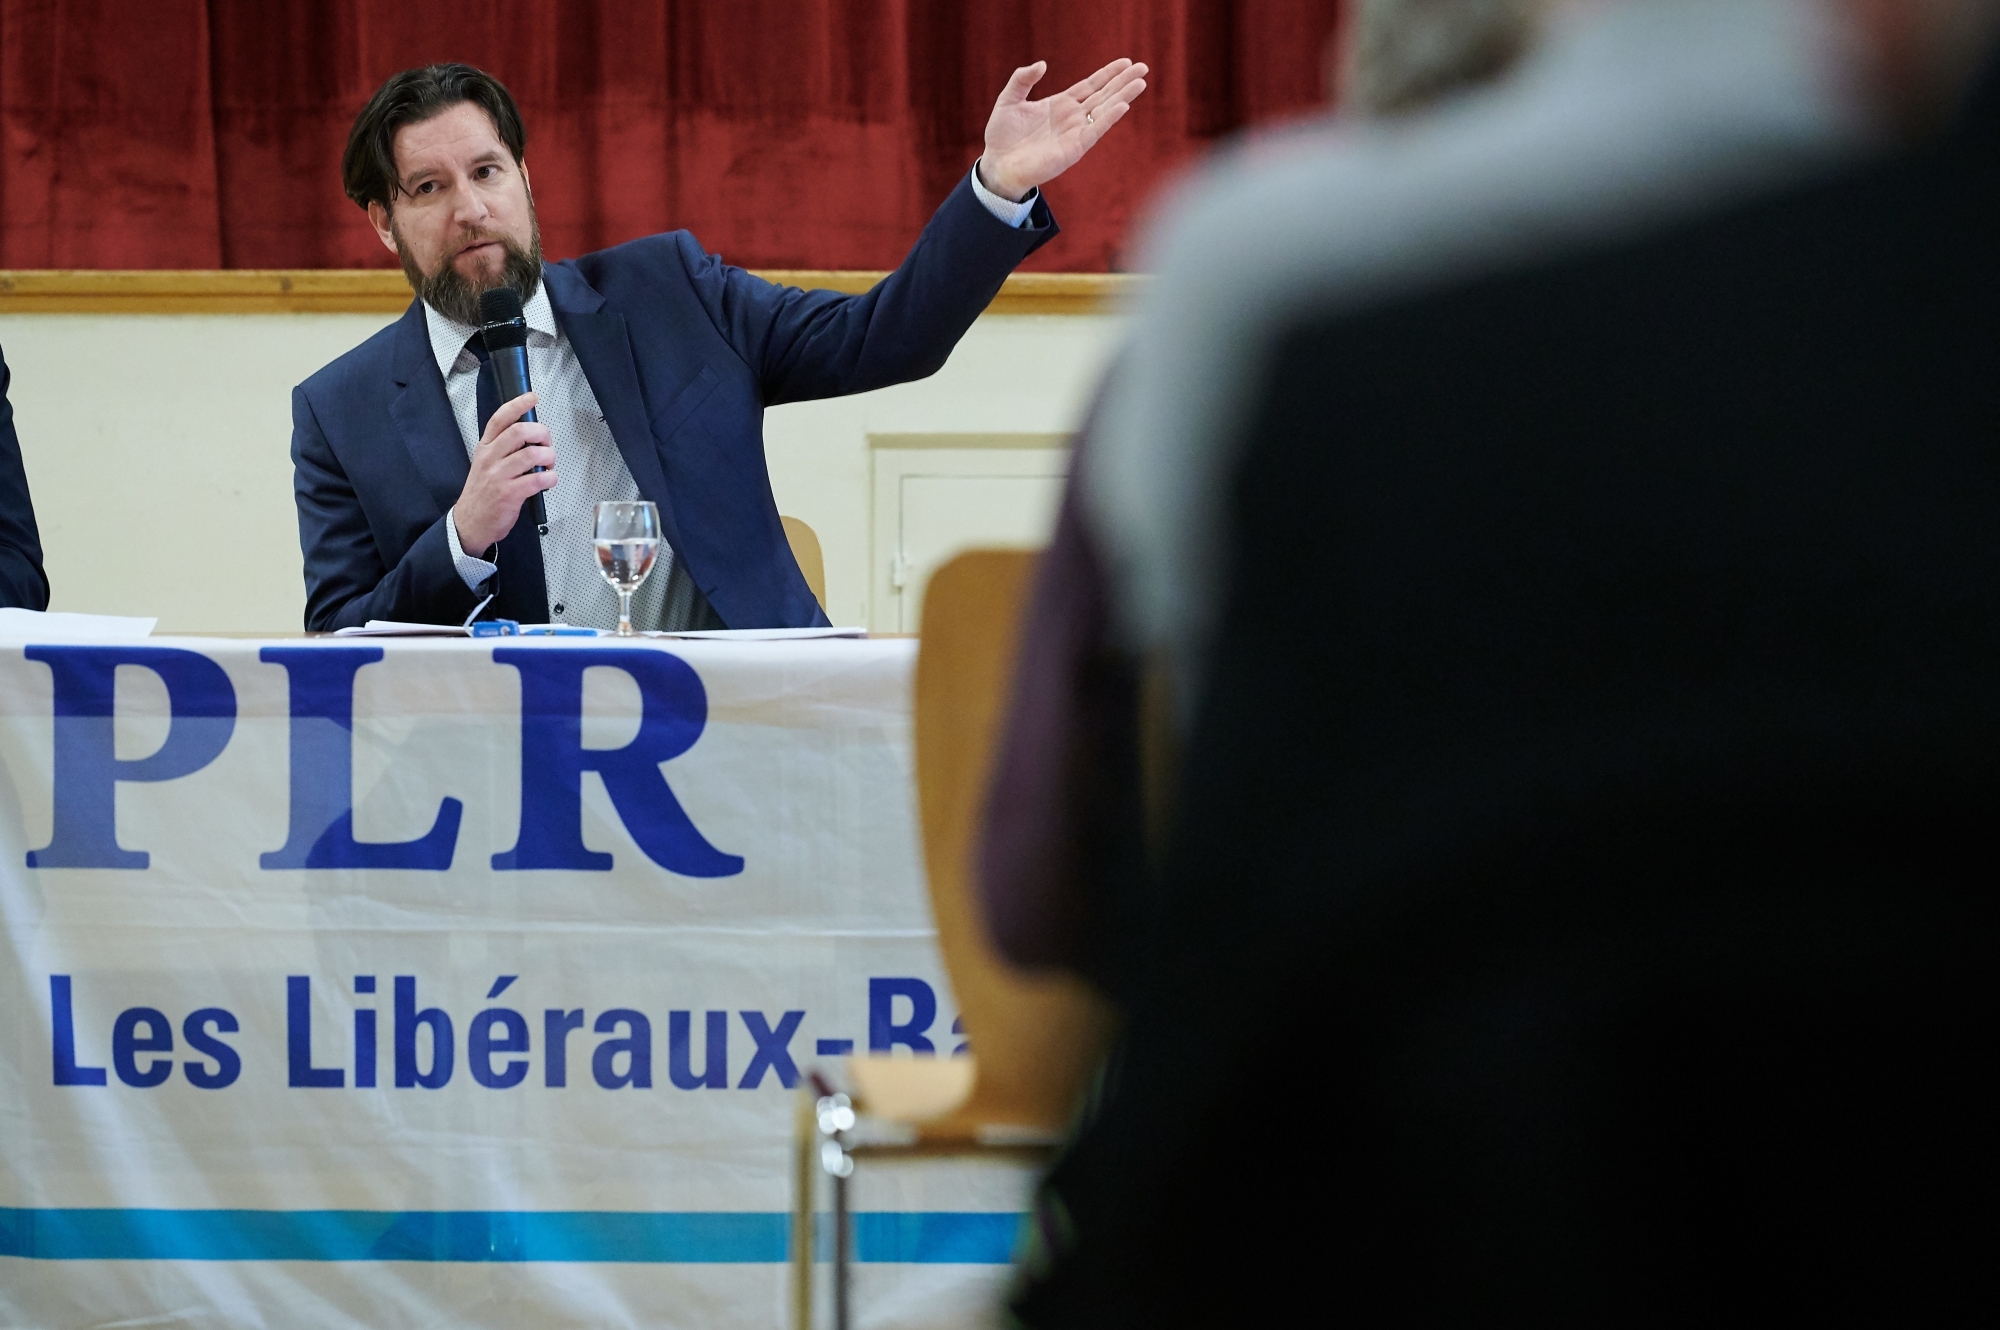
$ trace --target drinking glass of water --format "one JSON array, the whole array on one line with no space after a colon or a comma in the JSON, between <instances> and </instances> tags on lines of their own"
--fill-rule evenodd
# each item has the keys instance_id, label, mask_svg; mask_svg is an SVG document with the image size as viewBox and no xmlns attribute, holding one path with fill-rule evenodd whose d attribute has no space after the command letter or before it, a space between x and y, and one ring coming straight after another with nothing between
<instances>
[{"instance_id":1,"label":"drinking glass of water","mask_svg":"<svg viewBox=\"0 0 2000 1330\"><path fill-rule=\"evenodd\" d=\"M659 518L657 506L650 501L609 501L596 504L594 542L600 570L621 598L617 636L635 636L630 616L631 597L652 570L659 546Z\"/></svg>"}]
</instances>

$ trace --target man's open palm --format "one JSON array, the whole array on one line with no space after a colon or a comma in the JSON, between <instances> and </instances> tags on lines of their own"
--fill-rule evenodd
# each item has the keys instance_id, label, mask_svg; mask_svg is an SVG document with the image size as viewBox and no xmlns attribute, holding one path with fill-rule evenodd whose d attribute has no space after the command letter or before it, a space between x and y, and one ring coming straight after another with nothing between
<instances>
[{"instance_id":1,"label":"man's open palm","mask_svg":"<svg viewBox=\"0 0 2000 1330\"><path fill-rule=\"evenodd\" d=\"M1148 66L1119 58L1061 93L1031 102L1027 95L1048 70L1044 60L1016 70L999 96L985 132L985 151L979 167L982 180L994 193L1016 200L1076 164L1121 118L1144 89Z\"/></svg>"}]
</instances>

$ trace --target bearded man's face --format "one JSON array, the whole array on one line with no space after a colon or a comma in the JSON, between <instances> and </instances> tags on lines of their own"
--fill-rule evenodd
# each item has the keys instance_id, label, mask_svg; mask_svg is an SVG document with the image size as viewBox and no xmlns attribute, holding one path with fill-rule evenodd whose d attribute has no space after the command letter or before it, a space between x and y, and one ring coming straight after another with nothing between
<instances>
[{"instance_id":1,"label":"bearded man's face","mask_svg":"<svg viewBox=\"0 0 2000 1330\"><path fill-rule=\"evenodd\" d=\"M538 223L525 167L514 160L485 109L466 101L427 120L403 126L394 139L397 193L393 210L373 203L368 210L380 236L397 254L413 290L442 315L461 323L477 326L479 293L500 286L511 287L526 301L540 281L542 263Z\"/></svg>"}]
</instances>

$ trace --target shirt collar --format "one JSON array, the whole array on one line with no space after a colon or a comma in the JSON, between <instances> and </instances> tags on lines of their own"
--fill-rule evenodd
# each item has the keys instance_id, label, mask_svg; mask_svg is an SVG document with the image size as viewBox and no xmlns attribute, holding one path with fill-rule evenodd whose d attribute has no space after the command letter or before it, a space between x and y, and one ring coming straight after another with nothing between
<instances>
[{"instance_id":1,"label":"shirt collar","mask_svg":"<svg viewBox=\"0 0 2000 1330\"><path fill-rule=\"evenodd\" d=\"M465 344L479 329L447 318L426 302L424 309L431 348L442 375L448 379L459 365L461 356L473 360ZM529 329L531 345L551 345L559 334L545 283L538 282L536 289L523 306L525 321Z\"/></svg>"}]
</instances>

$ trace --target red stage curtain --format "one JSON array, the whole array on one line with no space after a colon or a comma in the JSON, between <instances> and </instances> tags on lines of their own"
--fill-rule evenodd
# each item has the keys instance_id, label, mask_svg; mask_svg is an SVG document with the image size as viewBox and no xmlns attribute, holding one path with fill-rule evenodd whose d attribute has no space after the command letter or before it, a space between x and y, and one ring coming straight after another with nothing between
<instances>
[{"instance_id":1,"label":"red stage curtain","mask_svg":"<svg viewBox=\"0 0 2000 1330\"><path fill-rule=\"evenodd\" d=\"M340 193L337 162L351 118L388 73L433 60L465 60L496 73L522 103L530 134L527 156L550 255L569 256L666 228L689 227L710 249L746 266L881 269L897 263L936 204L976 156L992 101L1013 67L1046 57L1052 67L1042 89L1060 88L1121 54L1153 65L1152 87L1114 136L1050 190L1066 231L1029 266L1077 272L1115 268L1130 218L1164 173L1212 138L1255 120L1294 113L1322 100L1322 53L1339 0L580 0L147 0L0 0L0 268L392 267L361 215Z\"/></svg>"}]
</instances>

